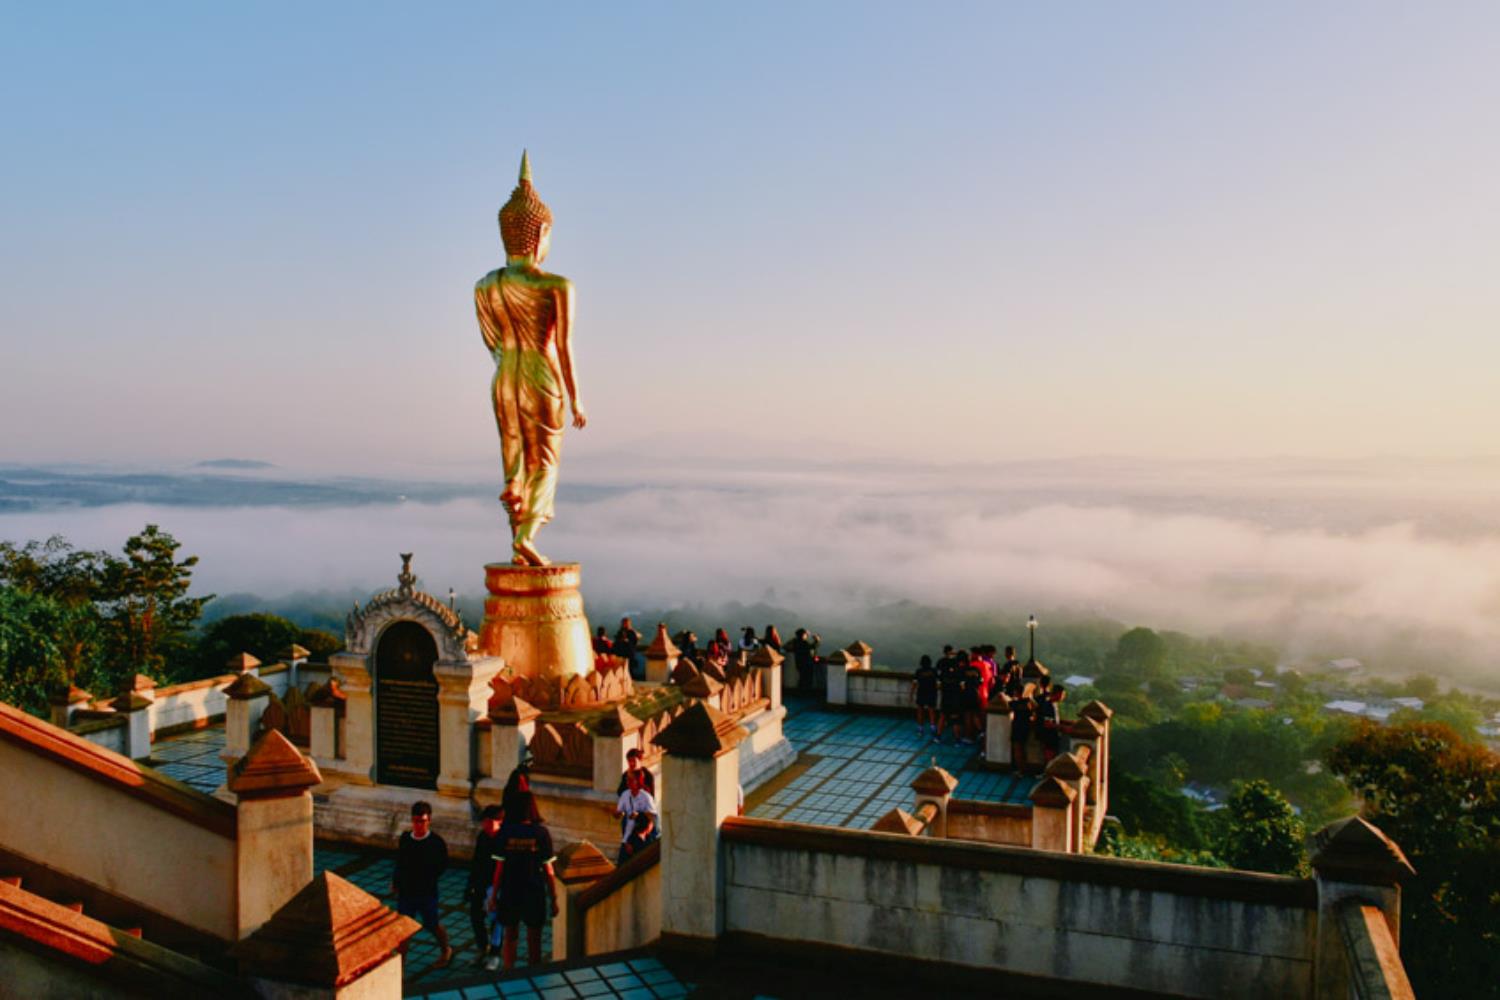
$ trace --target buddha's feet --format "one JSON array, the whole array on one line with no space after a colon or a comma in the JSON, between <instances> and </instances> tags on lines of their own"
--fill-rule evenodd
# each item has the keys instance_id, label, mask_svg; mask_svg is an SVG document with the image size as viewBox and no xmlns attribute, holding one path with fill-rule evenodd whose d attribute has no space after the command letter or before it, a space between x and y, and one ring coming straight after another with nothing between
<instances>
[{"instance_id":1,"label":"buddha's feet","mask_svg":"<svg viewBox=\"0 0 1500 1000\"><path fill-rule=\"evenodd\" d=\"M550 560L537 551L528 541L518 541L513 544L514 556L512 561L514 565L541 566L551 565Z\"/></svg>"}]
</instances>

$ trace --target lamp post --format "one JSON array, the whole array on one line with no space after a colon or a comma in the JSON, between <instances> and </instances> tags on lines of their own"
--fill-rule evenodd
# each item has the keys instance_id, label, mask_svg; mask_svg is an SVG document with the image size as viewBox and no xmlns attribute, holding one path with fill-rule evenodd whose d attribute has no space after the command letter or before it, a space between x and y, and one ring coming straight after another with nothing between
<instances>
[{"instance_id":1,"label":"lamp post","mask_svg":"<svg viewBox=\"0 0 1500 1000\"><path fill-rule=\"evenodd\" d=\"M1029 633L1029 653L1028 662L1032 664L1036 663L1035 650L1035 639L1038 622L1034 614L1029 616L1026 626Z\"/></svg>"}]
</instances>

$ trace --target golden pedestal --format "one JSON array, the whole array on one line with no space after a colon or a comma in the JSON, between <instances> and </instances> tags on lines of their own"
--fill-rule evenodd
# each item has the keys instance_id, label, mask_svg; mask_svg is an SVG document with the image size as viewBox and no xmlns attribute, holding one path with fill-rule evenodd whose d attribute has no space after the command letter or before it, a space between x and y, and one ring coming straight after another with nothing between
<instances>
[{"instance_id":1,"label":"golden pedestal","mask_svg":"<svg viewBox=\"0 0 1500 1000\"><path fill-rule=\"evenodd\" d=\"M503 657L512 677L525 678L526 699L541 708L553 707L572 677L586 678L595 668L590 631L579 589L580 569L578 563L535 567L496 563L485 566L487 596L478 642L479 653Z\"/></svg>"}]
</instances>

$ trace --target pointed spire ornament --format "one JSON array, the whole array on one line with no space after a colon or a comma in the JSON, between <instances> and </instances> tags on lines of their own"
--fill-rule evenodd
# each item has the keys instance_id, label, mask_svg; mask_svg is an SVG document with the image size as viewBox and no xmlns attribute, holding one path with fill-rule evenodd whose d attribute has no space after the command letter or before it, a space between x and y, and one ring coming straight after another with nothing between
<instances>
[{"instance_id":1,"label":"pointed spire ornament","mask_svg":"<svg viewBox=\"0 0 1500 1000\"><path fill-rule=\"evenodd\" d=\"M521 161L518 178L518 183L521 182L531 183L533 179L529 159L529 151L524 149Z\"/></svg>"}]
</instances>

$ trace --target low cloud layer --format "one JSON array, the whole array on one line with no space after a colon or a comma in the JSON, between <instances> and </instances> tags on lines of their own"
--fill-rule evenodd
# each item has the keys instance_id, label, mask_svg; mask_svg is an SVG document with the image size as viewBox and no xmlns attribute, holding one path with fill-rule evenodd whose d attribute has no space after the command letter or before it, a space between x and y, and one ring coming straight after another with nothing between
<instances>
[{"instance_id":1,"label":"low cloud layer","mask_svg":"<svg viewBox=\"0 0 1500 1000\"><path fill-rule=\"evenodd\" d=\"M1236 494L1229 503L1162 489L1109 496L1070 490L1011 490L882 476L781 478L771 487L757 484L616 488L565 504L542 536L543 548L556 559L582 561L587 598L616 607L764 599L805 612L848 614L894 599L965 608L1070 609L1153 626L1269 638L1293 656L1345 651L1378 659L1381 651L1423 649L1473 678L1495 677L1500 647L1500 531L1470 520L1462 532L1433 531L1431 510L1400 516L1406 500L1384 507L1299 498L1304 516L1254 517L1277 504ZM497 503L459 498L448 502L317 508L258 507L219 509L125 505L0 517L0 538L23 539L62 533L79 545L113 548L147 522L161 523L202 559L196 576L205 590L276 595L298 590L380 588L393 584L400 550L416 552L415 566L429 591L479 596L483 563L505 559L508 538ZM1348 507L1350 528L1328 514Z\"/></svg>"}]
</instances>

